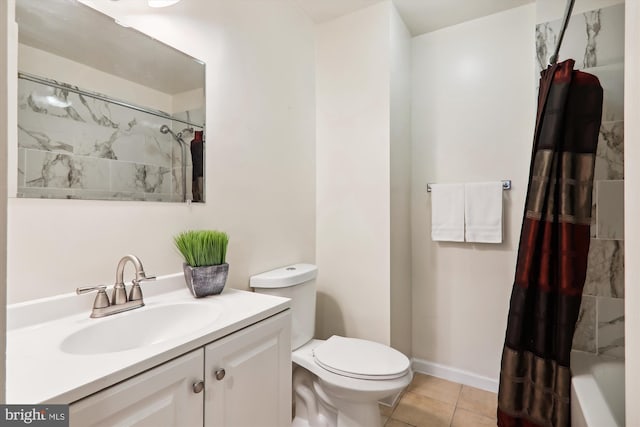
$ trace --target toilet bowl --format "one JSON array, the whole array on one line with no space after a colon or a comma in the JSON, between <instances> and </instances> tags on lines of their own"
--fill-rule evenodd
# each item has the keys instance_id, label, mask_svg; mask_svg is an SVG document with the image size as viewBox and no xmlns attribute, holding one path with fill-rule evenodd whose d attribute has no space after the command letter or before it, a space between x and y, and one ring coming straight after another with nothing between
<instances>
[{"instance_id":1,"label":"toilet bowl","mask_svg":"<svg viewBox=\"0 0 640 427\"><path fill-rule=\"evenodd\" d=\"M293 395L298 409L302 404L305 409L302 413L297 411L292 425L296 427L343 426L381 426L378 401L398 393L411 382L412 376L409 360L401 353L386 346L369 341L333 336L326 341L312 340L292 353L292 360L295 366ZM315 404L309 401L309 383L313 386ZM369 352L379 345L381 351ZM351 362L362 361L359 367ZM302 382L299 377L309 379ZM343 349L352 353L342 353Z\"/></svg>"},{"instance_id":2,"label":"toilet bowl","mask_svg":"<svg viewBox=\"0 0 640 427\"><path fill-rule=\"evenodd\" d=\"M376 427L382 425L377 401L397 394L411 382L412 376L409 359L403 354L388 346L371 341L334 335L326 340L313 339L315 312L315 279L318 267L310 264L296 264L251 277L250 285L257 292L291 298L292 329L293 394L295 401L295 414L292 427Z\"/></svg>"}]
</instances>

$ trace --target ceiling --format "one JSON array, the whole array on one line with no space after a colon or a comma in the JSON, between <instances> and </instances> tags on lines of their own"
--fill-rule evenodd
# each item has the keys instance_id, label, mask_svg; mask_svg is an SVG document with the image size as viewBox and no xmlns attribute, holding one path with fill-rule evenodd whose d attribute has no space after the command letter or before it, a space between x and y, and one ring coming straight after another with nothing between
<instances>
[{"instance_id":1,"label":"ceiling","mask_svg":"<svg viewBox=\"0 0 640 427\"><path fill-rule=\"evenodd\" d=\"M536 0L392 0L412 35L415 36L453 25L499 12L530 3ZM385 0L293 0L314 22L319 23L325 22L354 11L381 2Z\"/></svg>"},{"instance_id":2,"label":"ceiling","mask_svg":"<svg viewBox=\"0 0 640 427\"><path fill-rule=\"evenodd\" d=\"M20 42L28 45L51 52L159 90L166 93L175 94L200 87L203 76L202 66L185 55L131 29L115 25L113 19L78 4L78 1L88 4L113 16L134 14L149 14L146 0L17 0L16 14L20 25ZM533 2L535 0L392 0L410 31L414 36ZM322 23L386 0L287 0L296 3L315 23ZM152 13L171 15L192 4L195 0L185 0L175 6L166 9L155 9ZM166 62L159 66L159 58L166 58Z\"/></svg>"},{"instance_id":3,"label":"ceiling","mask_svg":"<svg viewBox=\"0 0 640 427\"><path fill-rule=\"evenodd\" d=\"M489 15L534 2L536 0L392 0L412 35L415 36L474 19ZM381 2L386 0L289 0L296 4L316 23L323 23L352 12ZM101 8L123 11L130 13L148 13L148 8L145 0L79 0ZM166 10L179 11L197 0L183 0L182 2ZM156 13L161 13L162 9L156 9Z\"/></svg>"}]
</instances>

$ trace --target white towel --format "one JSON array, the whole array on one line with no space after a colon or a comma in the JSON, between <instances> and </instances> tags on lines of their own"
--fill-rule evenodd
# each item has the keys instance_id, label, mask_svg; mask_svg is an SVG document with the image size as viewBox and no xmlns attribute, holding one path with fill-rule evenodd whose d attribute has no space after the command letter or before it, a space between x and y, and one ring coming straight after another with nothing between
<instances>
[{"instance_id":1,"label":"white towel","mask_svg":"<svg viewBox=\"0 0 640 427\"><path fill-rule=\"evenodd\" d=\"M467 242L498 243L502 243L502 195L503 191L502 182L499 181L495 182L473 183L465 184L465 223L466 227L465 236Z\"/></svg>"},{"instance_id":2,"label":"white towel","mask_svg":"<svg viewBox=\"0 0 640 427\"><path fill-rule=\"evenodd\" d=\"M432 232L432 241L445 241L464 242L464 184L431 184L431 191Z\"/></svg>"}]
</instances>

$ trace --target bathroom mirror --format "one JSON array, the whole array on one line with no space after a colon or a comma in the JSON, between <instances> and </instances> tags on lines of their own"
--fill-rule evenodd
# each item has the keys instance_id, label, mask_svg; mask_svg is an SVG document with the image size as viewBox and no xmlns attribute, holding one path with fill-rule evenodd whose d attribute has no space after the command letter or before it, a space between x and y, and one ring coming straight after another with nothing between
<instances>
[{"instance_id":1,"label":"bathroom mirror","mask_svg":"<svg viewBox=\"0 0 640 427\"><path fill-rule=\"evenodd\" d=\"M140 32L118 23L112 18L74 0L16 0L16 20L19 28L18 65L18 197L158 201L167 202L204 201L205 64Z\"/></svg>"}]
</instances>

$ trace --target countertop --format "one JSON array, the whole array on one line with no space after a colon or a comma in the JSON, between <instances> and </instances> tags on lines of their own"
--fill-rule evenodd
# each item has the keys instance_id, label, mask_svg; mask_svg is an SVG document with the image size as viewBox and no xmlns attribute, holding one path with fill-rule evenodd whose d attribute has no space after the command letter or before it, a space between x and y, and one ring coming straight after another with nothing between
<instances>
[{"instance_id":1,"label":"countertop","mask_svg":"<svg viewBox=\"0 0 640 427\"><path fill-rule=\"evenodd\" d=\"M145 299L145 307L99 319L90 319L93 296L68 294L8 306L7 321L6 403L13 404L61 403L68 404L94 393L276 314L289 308L289 299L226 288L220 295L195 299L184 284L184 277L181 273L157 278L157 283L142 283ZM193 331L175 338L134 349L109 353L79 355L66 353L59 348L61 343L70 333L116 316L125 319L133 313L165 304L179 302L204 304L211 309L213 322L205 325L194 325ZM127 334L126 328L120 333Z\"/></svg>"}]
</instances>

